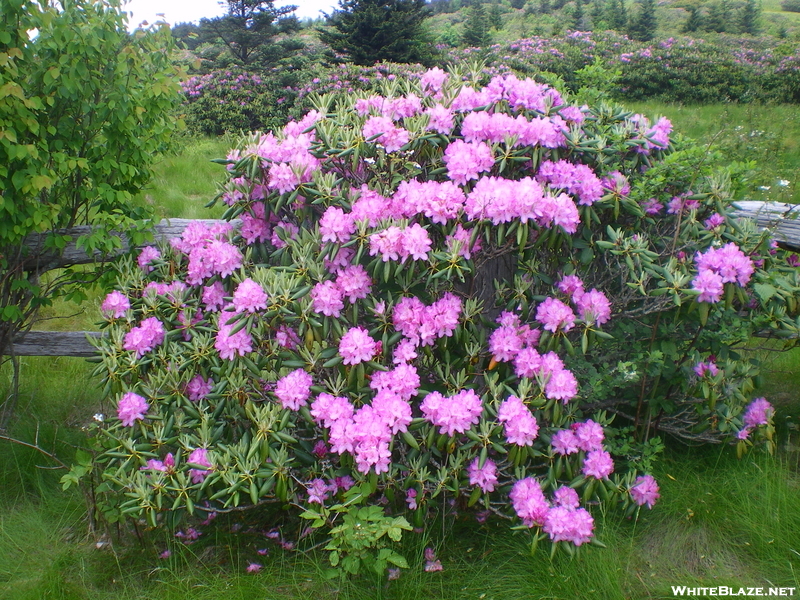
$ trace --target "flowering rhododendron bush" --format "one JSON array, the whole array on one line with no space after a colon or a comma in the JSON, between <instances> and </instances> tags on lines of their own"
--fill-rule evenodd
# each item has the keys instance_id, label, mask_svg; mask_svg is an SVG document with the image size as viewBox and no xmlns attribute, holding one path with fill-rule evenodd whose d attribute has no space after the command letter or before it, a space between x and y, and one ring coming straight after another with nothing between
<instances>
[{"instance_id":1,"label":"flowering rhododendron bush","mask_svg":"<svg viewBox=\"0 0 800 600\"><path fill-rule=\"evenodd\" d=\"M673 145L670 124L607 106L575 106L554 88L509 74L489 80L433 69L417 79L386 81L382 95L323 96L303 119L276 133L250 135L225 160L230 177L219 197L227 206L224 223L193 222L171 245L147 248L120 267L119 288L102 303L110 335L98 342L103 358L99 367L117 415L101 424L94 464L99 471L97 496L107 517L146 517L152 526L267 503L294 510L314 528L328 529L332 563L352 573L362 565L406 564L387 544L443 508L505 518L531 533L533 543L550 542L570 550L593 540L597 504L652 507L660 493L649 471L661 431L697 440L771 441L771 405L763 398L748 406L758 368L735 351L755 331L795 332L797 274L765 234L730 218L724 184L704 171L702 151Z\"/></svg>"}]
</instances>

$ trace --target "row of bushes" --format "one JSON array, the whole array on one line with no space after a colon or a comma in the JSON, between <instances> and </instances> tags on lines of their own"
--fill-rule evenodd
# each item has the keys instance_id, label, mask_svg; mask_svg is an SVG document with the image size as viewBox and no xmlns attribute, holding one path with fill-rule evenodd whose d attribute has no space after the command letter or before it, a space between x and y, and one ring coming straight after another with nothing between
<instances>
[{"instance_id":1,"label":"row of bushes","mask_svg":"<svg viewBox=\"0 0 800 600\"><path fill-rule=\"evenodd\" d=\"M800 102L800 44L777 44L770 38L720 36L712 41L691 38L669 39L646 45L615 33L572 32L563 36L551 38L534 37L483 49L452 50L445 59L453 65L472 60L484 60L488 76L512 72L542 78L552 73L562 79L566 88L574 90L586 83L581 77L582 70L592 66L604 69L604 81L616 99L635 100L652 99L683 103L734 102ZM367 91L385 78L403 78L421 73L421 66L384 64L368 67L345 65L327 67L301 60L303 67L259 76L227 70L193 78L184 84L186 116L190 129L199 133L216 134L228 131L271 129L309 108L308 97L313 93Z\"/></svg>"}]
</instances>

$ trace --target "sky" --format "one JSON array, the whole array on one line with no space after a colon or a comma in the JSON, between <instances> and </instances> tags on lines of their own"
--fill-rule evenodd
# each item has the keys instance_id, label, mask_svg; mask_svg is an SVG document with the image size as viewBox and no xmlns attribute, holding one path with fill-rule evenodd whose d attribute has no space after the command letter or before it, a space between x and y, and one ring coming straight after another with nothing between
<instances>
[{"instance_id":1,"label":"sky","mask_svg":"<svg viewBox=\"0 0 800 600\"><path fill-rule=\"evenodd\" d=\"M129 14L129 29L133 29L143 21L153 23L160 19L164 19L171 25L181 22L197 22L200 18L220 16L225 13L225 7L220 5L219 0L131 0L123 1L123 10ZM294 14L299 18L314 18L321 15L320 11L331 13L338 5L337 0L275 0L275 7L291 4L298 6ZM157 13L162 13L164 17L159 17Z\"/></svg>"}]
</instances>

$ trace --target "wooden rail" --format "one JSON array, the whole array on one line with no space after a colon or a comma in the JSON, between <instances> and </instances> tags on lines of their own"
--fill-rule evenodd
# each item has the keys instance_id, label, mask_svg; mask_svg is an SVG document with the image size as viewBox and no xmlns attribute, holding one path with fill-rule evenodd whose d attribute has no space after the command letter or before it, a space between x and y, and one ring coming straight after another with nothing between
<instances>
[{"instance_id":1,"label":"wooden rail","mask_svg":"<svg viewBox=\"0 0 800 600\"><path fill-rule=\"evenodd\" d=\"M787 249L800 252L800 205L749 201L734 203L736 217L753 219L759 228L772 228L774 236L781 246ZM100 337L100 332L56 332L30 331L15 338L13 351L18 356L60 356L91 357L96 353L94 349L87 339L87 336ZM88 233L88 227L80 227L59 233L72 235L73 239L60 257L53 255L43 261L43 270L78 264L86 264L96 261L102 257L88 255L77 247L74 240L79 236ZM184 230L192 221L187 219L161 220L154 228L154 240L163 241L180 236ZM42 248L46 234L38 234L27 239L26 244L33 250ZM122 247L118 254L127 253L130 249L127 239L124 235L119 235ZM221 222L216 220L200 220L209 225ZM230 223L237 227L237 220Z\"/></svg>"}]
</instances>

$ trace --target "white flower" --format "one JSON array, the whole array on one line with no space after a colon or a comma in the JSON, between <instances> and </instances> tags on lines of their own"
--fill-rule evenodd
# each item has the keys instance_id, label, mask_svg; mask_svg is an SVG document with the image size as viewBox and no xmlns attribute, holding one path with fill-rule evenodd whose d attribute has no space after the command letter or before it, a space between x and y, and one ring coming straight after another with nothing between
<instances>
[{"instance_id":1,"label":"white flower","mask_svg":"<svg viewBox=\"0 0 800 600\"><path fill-rule=\"evenodd\" d=\"M771 188L771 186L762 186L764 185L760 186L759 185L758 189L764 191L769 191Z\"/></svg>"},{"instance_id":2,"label":"white flower","mask_svg":"<svg viewBox=\"0 0 800 600\"><path fill-rule=\"evenodd\" d=\"M782 187L787 187L790 183L790 181L789 180L781 179L778 181L778 185Z\"/></svg>"},{"instance_id":3,"label":"white flower","mask_svg":"<svg viewBox=\"0 0 800 600\"><path fill-rule=\"evenodd\" d=\"M93 415L93 419L96 421L101 423L104 422L104 415L101 413L97 413Z\"/></svg>"}]
</instances>

